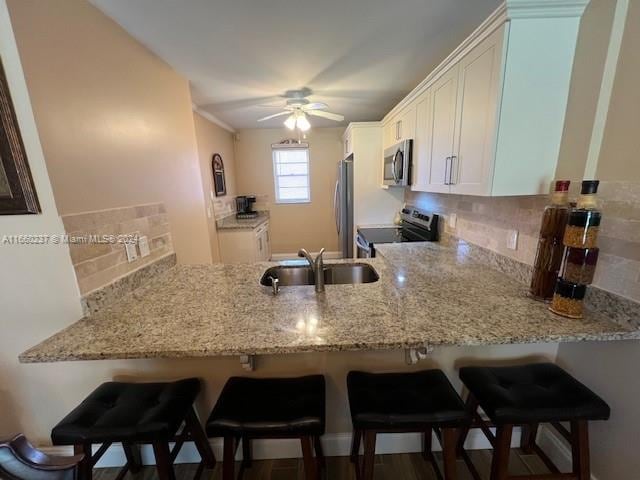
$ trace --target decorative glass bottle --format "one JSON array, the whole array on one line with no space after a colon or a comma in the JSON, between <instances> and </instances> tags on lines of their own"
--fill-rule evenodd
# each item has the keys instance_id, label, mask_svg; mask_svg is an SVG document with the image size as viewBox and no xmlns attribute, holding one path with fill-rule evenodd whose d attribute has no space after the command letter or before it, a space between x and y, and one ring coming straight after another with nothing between
<instances>
[{"instance_id":1,"label":"decorative glass bottle","mask_svg":"<svg viewBox=\"0 0 640 480\"><path fill-rule=\"evenodd\" d=\"M550 307L551 311L562 316L573 318L582 318L583 312L583 304L587 285L593 281L598 255L597 240L601 219L601 213L598 209L597 198L598 180L582 181L581 194L575 207L569 213L563 240L566 250L562 271L562 275L558 280Z\"/></svg>"},{"instance_id":2,"label":"decorative glass bottle","mask_svg":"<svg viewBox=\"0 0 640 480\"><path fill-rule=\"evenodd\" d=\"M563 180L555 182L555 188L551 198L551 204L545 208L542 219L537 251L534 264L530 292L531 296L540 300L548 300L552 298L559 270L561 266L564 247L562 241L569 213L568 192L570 181Z\"/></svg>"}]
</instances>

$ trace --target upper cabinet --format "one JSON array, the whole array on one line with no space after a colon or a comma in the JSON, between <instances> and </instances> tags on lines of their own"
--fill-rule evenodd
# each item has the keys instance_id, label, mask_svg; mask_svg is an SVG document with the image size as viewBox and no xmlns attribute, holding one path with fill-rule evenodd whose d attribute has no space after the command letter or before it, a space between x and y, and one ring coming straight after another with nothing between
<instances>
[{"instance_id":1,"label":"upper cabinet","mask_svg":"<svg viewBox=\"0 0 640 480\"><path fill-rule=\"evenodd\" d=\"M579 21L588 0L510 0L495 12L383 120L383 143L385 147L405 138L414 138L412 189L419 191L491 196L546 194L555 172L562 134Z\"/></svg>"},{"instance_id":2,"label":"upper cabinet","mask_svg":"<svg viewBox=\"0 0 640 480\"><path fill-rule=\"evenodd\" d=\"M413 139L415 136L416 114L416 104L410 103L400 112L395 116L383 123L383 149L387 148L406 139Z\"/></svg>"}]
</instances>

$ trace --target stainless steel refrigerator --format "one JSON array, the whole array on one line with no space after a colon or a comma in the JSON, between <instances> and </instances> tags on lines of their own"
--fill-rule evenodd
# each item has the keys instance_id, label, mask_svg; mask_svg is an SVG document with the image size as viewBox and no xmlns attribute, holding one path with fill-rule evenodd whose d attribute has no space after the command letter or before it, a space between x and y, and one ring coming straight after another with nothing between
<instances>
[{"instance_id":1,"label":"stainless steel refrigerator","mask_svg":"<svg viewBox=\"0 0 640 480\"><path fill-rule=\"evenodd\" d=\"M353 207L354 200L353 193L353 154L337 163L337 177L334 196L334 211L336 228L339 238L339 246L343 258L353 258L354 254Z\"/></svg>"}]
</instances>

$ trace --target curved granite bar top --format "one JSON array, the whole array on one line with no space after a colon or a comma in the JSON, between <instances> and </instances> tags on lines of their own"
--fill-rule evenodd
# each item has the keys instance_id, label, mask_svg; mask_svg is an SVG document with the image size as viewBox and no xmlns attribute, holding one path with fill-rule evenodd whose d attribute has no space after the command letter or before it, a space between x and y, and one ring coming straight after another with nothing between
<instances>
[{"instance_id":1,"label":"curved granite bar top","mask_svg":"<svg viewBox=\"0 0 640 480\"><path fill-rule=\"evenodd\" d=\"M597 312L590 312L581 320L571 320L551 314L544 304L527 298L526 286L472 258L463 242L454 242L447 246L440 244L394 244L377 249L385 258L362 260L373 265L380 275L379 282L356 285L327 285L325 294L315 294L313 286L283 287L276 297L269 288L258 285L261 274L274 263L235 265L176 266L117 303L81 320L20 355L21 362L170 357L196 357L247 354L280 354L297 352L405 348L426 345L469 345L630 339L640 338L640 331L613 323Z\"/></svg>"}]
</instances>

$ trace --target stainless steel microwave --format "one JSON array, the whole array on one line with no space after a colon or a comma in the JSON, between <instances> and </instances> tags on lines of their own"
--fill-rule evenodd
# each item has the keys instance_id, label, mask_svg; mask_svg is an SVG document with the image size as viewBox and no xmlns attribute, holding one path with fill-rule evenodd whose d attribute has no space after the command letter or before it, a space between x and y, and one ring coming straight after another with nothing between
<instances>
[{"instance_id":1,"label":"stainless steel microwave","mask_svg":"<svg viewBox=\"0 0 640 480\"><path fill-rule=\"evenodd\" d=\"M412 145L412 139L407 139L384 150L384 161L383 184L391 186L407 186L411 184Z\"/></svg>"}]
</instances>

